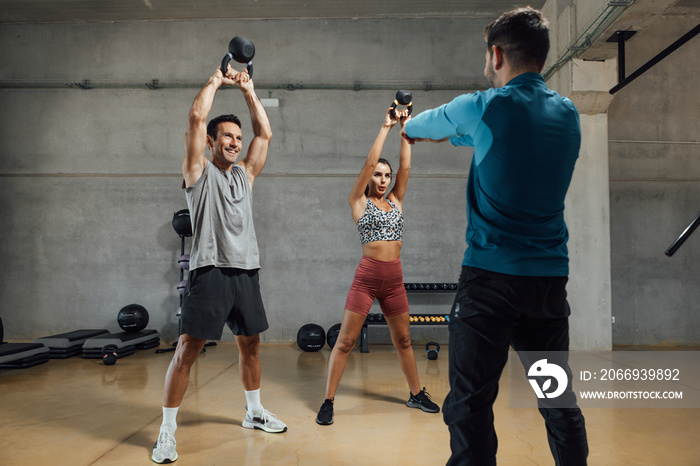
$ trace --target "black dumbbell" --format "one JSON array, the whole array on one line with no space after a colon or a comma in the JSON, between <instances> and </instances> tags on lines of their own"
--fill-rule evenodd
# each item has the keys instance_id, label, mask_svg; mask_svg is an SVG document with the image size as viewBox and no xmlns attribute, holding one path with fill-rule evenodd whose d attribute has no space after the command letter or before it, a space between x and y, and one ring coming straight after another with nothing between
<instances>
[{"instance_id":1,"label":"black dumbbell","mask_svg":"<svg viewBox=\"0 0 700 466\"><path fill-rule=\"evenodd\" d=\"M396 118L395 110L398 105L406 105L408 112L408 116L410 116L412 112L412 92L405 90L399 90L396 94L395 99L391 105L391 118Z\"/></svg>"},{"instance_id":2,"label":"black dumbbell","mask_svg":"<svg viewBox=\"0 0 700 466\"><path fill-rule=\"evenodd\" d=\"M250 77L252 78L253 70L252 60L255 54L255 45L249 40L236 36L229 42L229 51L223 58L221 64L221 70L225 75L229 63L232 59L238 63L247 64L246 68Z\"/></svg>"},{"instance_id":3,"label":"black dumbbell","mask_svg":"<svg viewBox=\"0 0 700 466\"><path fill-rule=\"evenodd\" d=\"M438 354L440 349L440 347L439 343L435 342L428 342L425 346L427 354L428 359L431 360L435 360L438 358Z\"/></svg>"},{"instance_id":4,"label":"black dumbbell","mask_svg":"<svg viewBox=\"0 0 700 466\"><path fill-rule=\"evenodd\" d=\"M112 345L107 345L102 348L102 358L104 365L114 365L118 358L117 353L118 349L117 345L111 344Z\"/></svg>"}]
</instances>

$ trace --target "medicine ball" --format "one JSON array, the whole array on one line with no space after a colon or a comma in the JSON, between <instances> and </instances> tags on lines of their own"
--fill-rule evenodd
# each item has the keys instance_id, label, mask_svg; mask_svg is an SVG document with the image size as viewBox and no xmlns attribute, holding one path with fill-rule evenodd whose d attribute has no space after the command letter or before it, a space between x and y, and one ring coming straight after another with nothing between
<instances>
[{"instance_id":1,"label":"medicine ball","mask_svg":"<svg viewBox=\"0 0 700 466\"><path fill-rule=\"evenodd\" d=\"M315 352L320 350L324 346L326 337L325 332L320 325L310 323L302 326L297 333L297 343L300 349L307 352Z\"/></svg>"},{"instance_id":2,"label":"medicine ball","mask_svg":"<svg viewBox=\"0 0 700 466\"><path fill-rule=\"evenodd\" d=\"M334 346L337 340L340 330L341 325L342 324L338 323L330 327L327 333L327 342L331 350Z\"/></svg>"},{"instance_id":3,"label":"medicine ball","mask_svg":"<svg viewBox=\"0 0 700 466\"><path fill-rule=\"evenodd\" d=\"M3 343L4 333L4 328L2 323L2 319L0 317L0 343Z\"/></svg>"},{"instance_id":4,"label":"medicine ball","mask_svg":"<svg viewBox=\"0 0 700 466\"><path fill-rule=\"evenodd\" d=\"M440 349L440 347L439 343L435 342L429 342L425 344L426 353L427 351L427 356L429 360L435 360L438 358L438 354ZM436 348L431 348L434 347Z\"/></svg>"},{"instance_id":5,"label":"medicine ball","mask_svg":"<svg viewBox=\"0 0 700 466\"><path fill-rule=\"evenodd\" d=\"M142 330L147 326L149 319L149 315L147 311L143 306L136 304L129 304L119 311L117 320L119 325L124 331L131 332L137 332Z\"/></svg>"},{"instance_id":6,"label":"medicine ball","mask_svg":"<svg viewBox=\"0 0 700 466\"><path fill-rule=\"evenodd\" d=\"M117 345L111 344L112 345L107 345L102 348L102 352L103 362L106 365L114 365L118 358L117 353L118 349Z\"/></svg>"},{"instance_id":7,"label":"medicine ball","mask_svg":"<svg viewBox=\"0 0 700 466\"><path fill-rule=\"evenodd\" d=\"M178 235L187 237L192 236L192 228L191 224L190 213L188 209L184 209L177 212L175 212L172 221L172 225L174 229Z\"/></svg>"}]
</instances>

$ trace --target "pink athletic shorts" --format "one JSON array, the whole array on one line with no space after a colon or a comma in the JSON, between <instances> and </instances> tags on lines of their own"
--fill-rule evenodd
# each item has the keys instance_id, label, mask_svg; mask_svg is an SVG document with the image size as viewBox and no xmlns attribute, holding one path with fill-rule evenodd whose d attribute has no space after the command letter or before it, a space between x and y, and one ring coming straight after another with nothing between
<instances>
[{"instance_id":1,"label":"pink athletic shorts","mask_svg":"<svg viewBox=\"0 0 700 466\"><path fill-rule=\"evenodd\" d=\"M408 302L404 286L401 263L400 259L388 262L378 260L363 256L356 270L353 282L350 288L346 302L345 309L367 316L374 300L378 300L383 314L389 318L409 311Z\"/></svg>"}]
</instances>

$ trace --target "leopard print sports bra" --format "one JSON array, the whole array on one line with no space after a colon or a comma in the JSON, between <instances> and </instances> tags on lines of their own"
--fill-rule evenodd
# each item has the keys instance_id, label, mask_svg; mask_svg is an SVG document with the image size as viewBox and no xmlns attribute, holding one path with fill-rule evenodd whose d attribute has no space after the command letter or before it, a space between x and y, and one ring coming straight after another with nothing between
<instances>
[{"instance_id":1,"label":"leopard print sports bra","mask_svg":"<svg viewBox=\"0 0 700 466\"><path fill-rule=\"evenodd\" d=\"M402 237L404 222L403 215L391 201L387 200L392 209L391 211L385 212L380 209L367 197L367 204L364 214L356 222L362 245L375 241L402 241Z\"/></svg>"}]
</instances>

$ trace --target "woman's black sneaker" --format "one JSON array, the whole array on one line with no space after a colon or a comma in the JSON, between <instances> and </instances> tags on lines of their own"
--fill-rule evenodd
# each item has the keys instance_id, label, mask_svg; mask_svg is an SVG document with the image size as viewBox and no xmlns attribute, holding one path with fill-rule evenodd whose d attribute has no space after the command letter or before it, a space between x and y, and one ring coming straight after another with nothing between
<instances>
[{"instance_id":1,"label":"woman's black sneaker","mask_svg":"<svg viewBox=\"0 0 700 466\"><path fill-rule=\"evenodd\" d=\"M321 407L317 416L316 422L320 425L330 425L334 422L333 417L333 399L326 399Z\"/></svg>"},{"instance_id":2,"label":"woman's black sneaker","mask_svg":"<svg viewBox=\"0 0 700 466\"><path fill-rule=\"evenodd\" d=\"M440 409L438 405L431 401L430 394L426 392L425 387L416 395L411 395L409 399L406 404L409 407L415 408L419 408L425 412L436 413L440 411Z\"/></svg>"}]
</instances>

